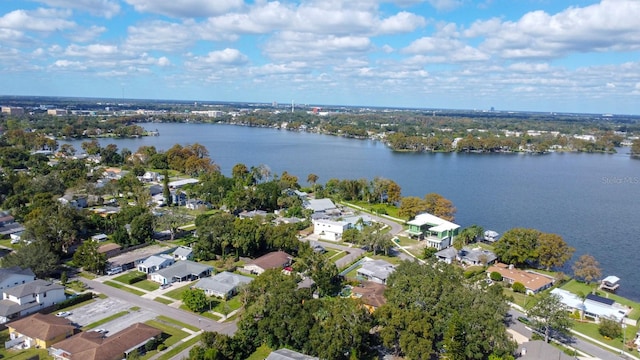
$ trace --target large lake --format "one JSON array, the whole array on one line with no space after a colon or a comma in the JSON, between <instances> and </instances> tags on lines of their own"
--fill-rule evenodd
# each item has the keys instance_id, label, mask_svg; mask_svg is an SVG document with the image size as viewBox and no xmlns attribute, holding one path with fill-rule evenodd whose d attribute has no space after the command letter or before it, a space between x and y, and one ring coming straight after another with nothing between
<instances>
[{"instance_id":1,"label":"large lake","mask_svg":"<svg viewBox=\"0 0 640 360\"><path fill-rule=\"evenodd\" d=\"M402 196L423 196L427 193L436 192L452 200L458 209L456 220L463 227L475 224L500 232L516 227L526 227L559 234L577 251L574 257L587 253L596 257L603 269L603 276L616 275L622 279L619 294L640 301L640 281L637 258L640 252L640 160L629 159L628 148L619 149L619 154L554 153L545 155L498 154L419 154L393 152L381 143L367 140L356 140L324 135L226 125L200 124L155 124L143 124L146 129L158 129L161 136L136 139L100 139L103 146L109 143L134 151L144 145L153 145L159 150L166 150L177 143L183 145L199 142L208 149L211 157L221 168L224 174L229 175L233 166L239 162L253 167L264 163L275 173L286 171L299 177L301 185L305 185L308 173L318 174L320 184L331 178L346 179L383 177L395 180L402 188ZM80 151L80 141L74 141L73 145ZM565 272L572 273L568 265Z\"/></svg>"}]
</instances>

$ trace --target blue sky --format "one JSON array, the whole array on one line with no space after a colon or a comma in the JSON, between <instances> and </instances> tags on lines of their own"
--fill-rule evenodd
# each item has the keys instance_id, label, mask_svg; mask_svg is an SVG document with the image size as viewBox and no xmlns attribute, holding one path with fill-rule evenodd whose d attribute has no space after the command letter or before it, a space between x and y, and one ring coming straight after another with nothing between
<instances>
[{"instance_id":1,"label":"blue sky","mask_svg":"<svg viewBox=\"0 0 640 360\"><path fill-rule=\"evenodd\" d=\"M1 0L0 5L0 95L27 95L263 102L405 107L516 110L640 114L640 0L478 0L297 0Z\"/></svg>"}]
</instances>

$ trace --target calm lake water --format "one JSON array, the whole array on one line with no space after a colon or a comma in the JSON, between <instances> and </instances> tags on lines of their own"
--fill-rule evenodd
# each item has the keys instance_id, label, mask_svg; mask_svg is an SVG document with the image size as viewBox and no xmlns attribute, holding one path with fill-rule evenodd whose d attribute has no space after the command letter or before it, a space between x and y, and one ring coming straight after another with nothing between
<instances>
[{"instance_id":1,"label":"calm lake water","mask_svg":"<svg viewBox=\"0 0 640 360\"><path fill-rule=\"evenodd\" d=\"M136 139L101 139L102 146L109 143L134 151L144 145L153 145L159 150L166 150L177 143L183 145L199 143L205 146L224 174L229 175L233 166L239 162L253 167L264 163L275 173L286 171L299 177L301 185L305 184L308 173L318 174L320 184L331 178L346 179L383 177L395 180L402 188L402 196L422 196L435 191L453 201L458 210L456 220L463 227L475 224L502 233L514 227L526 227L559 234L576 250L574 257L587 253L596 257L603 269L603 276L616 275L622 279L619 294L640 301L640 279L637 275L637 257L640 252L640 160L629 159L628 148L619 149L619 154L591 154L555 153L544 155L497 154L427 154L395 153L379 142L348 139L333 136L226 125L200 124L144 124L147 129L158 129L161 136ZM74 141L73 145L80 151L80 141ZM572 273L568 265L565 272Z\"/></svg>"}]
</instances>

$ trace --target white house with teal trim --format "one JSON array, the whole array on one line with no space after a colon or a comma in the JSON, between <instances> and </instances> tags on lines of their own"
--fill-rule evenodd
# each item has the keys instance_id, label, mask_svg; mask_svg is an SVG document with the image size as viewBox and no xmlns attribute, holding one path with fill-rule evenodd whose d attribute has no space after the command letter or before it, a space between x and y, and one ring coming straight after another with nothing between
<instances>
[{"instance_id":1,"label":"white house with teal trim","mask_svg":"<svg viewBox=\"0 0 640 360\"><path fill-rule=\"evenodd\" d=\"M446 249L452 245L454 239L458 234L460 226L451 222L447 221L429 213L418 214L413 220L406 223L410 228L406 231L410 236L425 240L427 247L431 247L440 250Z\"/></svg>"}]
</instances>

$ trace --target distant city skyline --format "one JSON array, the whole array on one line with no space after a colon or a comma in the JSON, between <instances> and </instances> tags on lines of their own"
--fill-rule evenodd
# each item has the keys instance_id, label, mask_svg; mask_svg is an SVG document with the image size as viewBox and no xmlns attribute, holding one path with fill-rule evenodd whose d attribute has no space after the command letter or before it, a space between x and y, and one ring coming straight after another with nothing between
<instances>
[{"instance_id":1,"label":"distant city skyline","mask_svg":"<svg viewBox=\"0 0 640 360\"><path fill-rule=\"evenodd\" d=\"M640 0L480 0L285 0L279 1L256 0L7 0L0 2L0 95L47 96L277 103L324 104L352 106L500 110L554 112L640 114Z\"/></svg>"}]
</instances>

